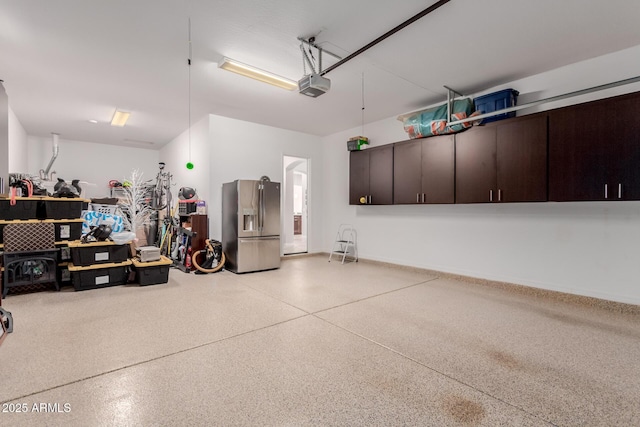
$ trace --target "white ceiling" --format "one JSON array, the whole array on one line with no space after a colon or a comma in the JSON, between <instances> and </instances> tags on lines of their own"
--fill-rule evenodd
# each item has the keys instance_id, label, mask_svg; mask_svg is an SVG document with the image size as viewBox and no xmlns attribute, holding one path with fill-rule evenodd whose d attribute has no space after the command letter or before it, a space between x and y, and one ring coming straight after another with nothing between
<instances>
[{"instance_id":1,"label":"white ceiling","mask_svg":"<svg viewBox=\"0 0 640 427\"><path fill-rule=\"evenodd\" d=\"M640 45L640 2L635 0L454 0L326 75L333 82L329 93L314 99L242 77L216 68L223 55L296 80L304 75L298 37L316 36L317 42L334 53L347 56L436 1L342 0L112 0L103 2L79 0L0 0L0 75L9 96L10 105L29 135L46 136L55 131L65 139L131 146L160 147L188 128L191 106L191 124L210 113L313 134L326 135L361 125L362 76L364 72L366 123L446 100L445 84L467 94L592 57ZM133 113L125 128L114 128L108 124L116 107ZM192 42L191 99L189 103L188 30L190 17ZM336 61L324 55L325 67Z\"/></svg>"}]
</instances>

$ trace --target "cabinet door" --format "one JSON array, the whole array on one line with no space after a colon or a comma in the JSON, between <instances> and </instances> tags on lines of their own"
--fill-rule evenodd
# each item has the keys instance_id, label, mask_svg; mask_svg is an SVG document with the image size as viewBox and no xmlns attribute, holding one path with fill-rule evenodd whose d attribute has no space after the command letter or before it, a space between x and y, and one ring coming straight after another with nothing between
<instances>
[{"instance_id":1,"label":"cabinet door","mask_svg":"<svg viewBox=\"0 0 640 427\"><path fill-rule=\"evenodd\" d=\"M497 176L498 202L524 202L547 201L547 116L545 114L532 117L516 118L497 125Z\"/></svg>"},{"instance_id":2,"label":"cabinet door","mask_svg":"<svg viewBox=\"0 0 640 427\"><path fill-rule=\"evenodd\" d=\"M394 170L393 155L393 144L364 150L369 152L370 159L369 162L369 185L370 203L378 205L388 205L393 204L393 174Z\"/></svg>"},{"instance_id":3,"label":"cabinet door","mask_svg":"<svg viewBox=\"0 0 640 427\"><path fill-rule=\"evenodd\" d=\"M496 186L496 129L495 125L476 127L456 135L455 140L456 175L456 203L479 203L497 201Z\"/></svg>"},{"instance_id":4,"label":"cabinet door","mask_svg":"<svg viewBox=\"0 0 640 427\"><path fill-rule=\"evenodd\" d=\"M613 138L616 143L612 149L618 162L617 174L608 183L610 191L609 199L616 200L640 200L640 94L635 93L618 98L615 107L615 137Z\"/></svg>"},{"instance_id":5,"label":"cabinet door","mask_svg":"<svg viewBox=\"0 0 640 427\"><path fill-rule=\"evenodd\" d=\"M361 196L366 199L369 194L369 154L370 150L365 150L361 151L350 151L349 188L349 204L354 205L365 204L360 202Z\"/></svg>"},{"instance_id":6,"label":"cabinet door","mask_svg":"<svg viewBox=\"0 0 640 427\"><path fill-rule=\"evenodd\" d=\"M436 137L427 138L422 141L422 183L421 187L424 194L424 203L434 204L439 203L455 203L455 139L453 135L444 135Z\"/></svg>"},{"instance_id":7,"label":"cabinet door","mask_svg":"<svg viewBox=\"0 0 640 427\"><path fill-rule=\"evenodd\" d=\"M189 218L191 225L191 230L197 234L192 238L191 243L192 252L196 252L205 248L206 239L207 239L209 235L208 228L208 216L203 214L191 214Z\"/></svg>"},{"instance_id":8,"label":"cabinet door","mask_svg":"<svg viewBox=\"0 0 640 427\"><path fill-rule=\"evenodd\" d=\"M421 203L421 197L422 189L421 185L422 171L421 158L423 140L413 140L394 144L394 161L393 192L394 204L412 204Z\"/></svg>"},{"instance_id":9,"label":"cabinet door","mask_svg":"<svg viewBox=\"0 0 640 427\"><path fill-rule=\"evenodd\" d=\"M605 200L605 185L608 184L610 172L619 160L613 148L613 132L615 116L613 104L610 100L602 100L549 111L549 201L585 201Z\"/></svg>"}]
</instances>

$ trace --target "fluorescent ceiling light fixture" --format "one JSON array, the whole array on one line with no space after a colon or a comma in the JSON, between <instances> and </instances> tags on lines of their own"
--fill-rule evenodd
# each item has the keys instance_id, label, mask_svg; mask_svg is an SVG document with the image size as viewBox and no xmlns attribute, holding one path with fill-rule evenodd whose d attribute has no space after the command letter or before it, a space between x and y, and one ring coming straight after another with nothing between
<instances>
[{"instance_id":1,"label":"fluorescent ceiling light fixture","mask_svg":"<svg viewBox=\"0 0 640 427\"><path fill-rule=\"evenodd\" d=\"M130 115L130 113L117 110L116 110L113 117L111 121L111 126L124 127Z\"/></svg>"},{"instance_id":2,"label":"fluorescent ceiling light fixture","mask_svg":"<svg viewBox=\"0 0 640 427\"><path fill-rule=\"evenodd\" d=\"M218 65L221 68L241 75L291 91L298 88L297 82L277 75L225 57Z\"/></svg>"}]
</instances>

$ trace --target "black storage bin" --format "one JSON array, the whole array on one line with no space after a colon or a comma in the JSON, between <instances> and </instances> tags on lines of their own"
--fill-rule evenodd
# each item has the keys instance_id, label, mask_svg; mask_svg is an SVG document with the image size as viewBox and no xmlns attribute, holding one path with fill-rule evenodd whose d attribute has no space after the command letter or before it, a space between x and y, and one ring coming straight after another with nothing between
<instances>
[{"instance_id":1,"label":"black storage bin","mask_svg":"<svg viewBox=\"0 0 640 427\"><path fill-rule=\"evenodd\" d=\"M118 263L125 261L129 258L129 245L117 245L112 242L95 242L91 243L69 242L72 263L76 266L89 266L97 264Z\"/></svg>"},{"instance_id":2,"label":"black storage bin","mask_svg":"<svg viewBox=\"0 0 640 427\"><path fill-rule=\"evenodd\" d=\"M55 228L55 242L66 241L73 241L80 240L82 235L82 231L83 219L77 219L73 220L71 219L69 220L44 220L44 222L50 222L54 224Z\"/></svg>"},{"instance_id":3,"label":"black storage bin","mask_svg":"<svg viewBox=\"0 0 640 427\"><path fill-rule=\"evenodd\" d=\"M71 276L71 281L76 291L95 289L126 284L128 277L131 261L128 260L121 263L115 263L82 267L75 266L73 263L67 266Z\"/></svg>"},{"instance_id":4,"label":"black storage bin","mask_svg":"<svg viewBox=\"0 0 640 427\"><path fill-rule=\"evenodd\" d=\"M56 242L65 241L72 241L79 240L82 235L82 231L83 219L79 219L75 220L20 220L20 223L54 223L55 239ZM0 220L0 244L4 243L4 235L3 231L5 226L16 222L10 221Z\"/></svg>"},{"instance_id":5,"label":"black storage bin","mask_svg":"<svg viewBox=\"0 0 640 427\"><path fill-rule=\"evenodd\" d=\"M71 253L70 249L67 244L68 243L56 243L56 246L59 250L59 261L62 262L66 262L71 260Z\"/></svg>"},{"instance_id":6,"label":"black storage bin","mask_svg":"<svg viewBox=\"0 0 640 427\"><path fill-rule=\"evenodd\" d=\"M77 198L73 199L63 198L53 198L49 197L43 199L40 211L39 213L40 219L51 219L55 220L68 219L77 219L81 217L83 203L87 202L86 200Z\"/></svg>"},{"instance_id":7,"label":"black storage bin","mask_svg":"<svg viewBox=\"0 0 640 427\"><path fill-rule=\"evenodd\" d=\"M61 286L64 284L70 284L71 278L71 274L68 268L70 263L64 262L63 263L59 263L57 267L57 274L58 282Z\"/></svg>"},{"instance_id":8,"label":"black storage bin","mask_svg":"<svg viewBox=\"0 0 640 427\"><path fill-rule=\"evenodd\" d=\"M0 199L0 220L23 220L36 219L37 215L38 199L17 197L15 201L17 203L12 206L10 199Z\"/></svg>"},{"instance_id":9,"label":"black storage bin","mask_svg":"<svg viewBox=\"0 0 640 427\"><path fill-rule=\"evenodd\" d=\"M147 262L141 262L136 258L132 258L133 268L135 271L135 277L134 282L142 286L167 283L168 281L169 271L173 263L169 258L162 256L159 261Z\"/></svg>"}]
</instances>

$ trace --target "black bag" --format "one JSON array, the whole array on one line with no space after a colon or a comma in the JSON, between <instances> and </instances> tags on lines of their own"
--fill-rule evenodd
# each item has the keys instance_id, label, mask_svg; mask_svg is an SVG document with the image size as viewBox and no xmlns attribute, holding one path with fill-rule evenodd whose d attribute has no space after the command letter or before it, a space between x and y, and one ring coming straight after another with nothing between
<instances>
[{"instance_id":1,"label":"black bag","mask_svg":"<svg viewBox=\"0 0 640 427\"><path fill-rule=\"evenodd\" d=\"M87 243L94 240L97 241L106 241L109 237L112 231L111 227L106 224L102 224L98 226L92 226L90 232L85 235L81 239L83 243Z\"/></svg>"}]
</instances>

